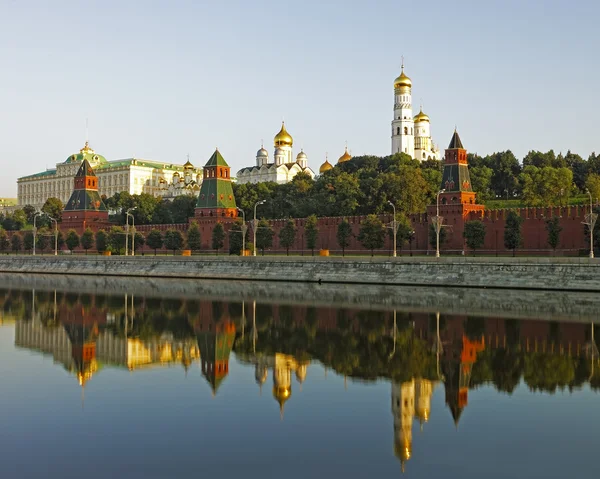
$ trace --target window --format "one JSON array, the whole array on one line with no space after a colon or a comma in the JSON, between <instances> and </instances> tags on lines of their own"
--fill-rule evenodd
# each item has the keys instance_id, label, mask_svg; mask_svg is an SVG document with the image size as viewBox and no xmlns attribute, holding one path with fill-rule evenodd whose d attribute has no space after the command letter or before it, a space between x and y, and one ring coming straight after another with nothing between
<instances>
[{"instance_id":1,"label":"window","mask_svg":"<svg viewBox=\"0 0 600 479\"><path fill-rule=\"evenodd\" d=\"M400 127L397 127L397 135L400 135Z\"/></svg>"},{"instance_id":2,"label":"window","mask_svg":"<svg viewBox=\"0 0 600 479\"><path fill-rule=\"evenodd\" d=\"M408 127L404 127L404 134L407 135L408 133Z\"/></svg>"}]
</instances>

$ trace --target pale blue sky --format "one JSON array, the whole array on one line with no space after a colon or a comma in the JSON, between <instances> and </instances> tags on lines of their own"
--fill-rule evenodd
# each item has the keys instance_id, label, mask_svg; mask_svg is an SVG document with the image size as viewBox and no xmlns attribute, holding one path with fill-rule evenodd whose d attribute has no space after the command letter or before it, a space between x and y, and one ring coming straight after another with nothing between
<instances>
[{"instance_id":1,"label":"pale blue sky","mask_svg":"<svg viewBox=\"0 0 600 479\"><path fill-rule=\"evenodd\" d=\"M85 140L85 118L89 118L90 145L108 159L134 157L184 163L188 152L194 165L203 165L217 145L234 171L252 163L262 138L272 156L272 141L284 117L297 154L303 146L313 169L318 169L327 151L333 161L342 154L346 139L353 154L389 154L394 79L399 73L402 54L413 85L413 106L417 111L421 97L431 119L433 140L445 148L456 123L467 150L483 154L511 148L520 159L529 149L564 151L570 148L585 157L599 148L600 72L599 1L436 1L420 2L391 0L351 1L190 0L154 1L0 0L0 163L3 172L0 182L0 196L16 196L16 177L52 167L80 148Z\"/></svg>"}]
</instances>

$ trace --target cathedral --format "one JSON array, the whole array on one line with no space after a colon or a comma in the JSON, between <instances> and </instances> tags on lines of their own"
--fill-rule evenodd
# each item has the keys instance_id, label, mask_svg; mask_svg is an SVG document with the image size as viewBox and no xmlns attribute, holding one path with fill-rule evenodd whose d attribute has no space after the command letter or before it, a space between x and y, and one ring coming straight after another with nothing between
<instances>
[{"instance_id":1,"label":"cathedral","mask_svg":"<svg viewBox=\"0 0 600 479\"><path fill-rule=\"evenodd\" d=\"M243 168L237 172L236 179L239 184L249 183L270 182L275 182L281 184L291 181L294 176L301 172L308 173L312 179L316 175L308 166L308 159L306 153L302 150L298 154L294 160L293 155L293 138L287 131L283 122L282 127L274 138L274 150L273 161L270 160L268 151L262 145L256 155L256 165Z\"/></svg>"},{"instance_id":2,"label":"cathedral","mask_svg":"<svg viewBox=\"0 0 600 479\"><path fill-rule=\"evenodd\" d=\"M412 110L412 81L404 72L404 65L402 65L401 74L394 80L394 117L391 124L392 128L392 142L391 155L403 152L420 161L425 161L431 159L440 160L440 151L432 141L430 127L430 118L421 109L417 115L413 117Z\"/></svg>"}]
</instances>

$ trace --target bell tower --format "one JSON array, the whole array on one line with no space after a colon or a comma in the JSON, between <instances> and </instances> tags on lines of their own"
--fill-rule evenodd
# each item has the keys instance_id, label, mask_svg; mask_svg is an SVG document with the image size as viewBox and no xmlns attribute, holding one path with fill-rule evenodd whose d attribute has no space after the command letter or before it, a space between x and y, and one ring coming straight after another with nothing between
<instances>
[{"instance_id":1,"label":"bell tower","mask_svg":"<svg viewBox=\"0 0 600 479\"><path fill-rule=\"evenodd\" d=\"M414 158L414 122L412 112L412 81L404 72L404 65L402 61L401 74L394 80L394 117L392 121L392 149L391 154L401 153L405 153Z\"/></svg>"}]
</instances>

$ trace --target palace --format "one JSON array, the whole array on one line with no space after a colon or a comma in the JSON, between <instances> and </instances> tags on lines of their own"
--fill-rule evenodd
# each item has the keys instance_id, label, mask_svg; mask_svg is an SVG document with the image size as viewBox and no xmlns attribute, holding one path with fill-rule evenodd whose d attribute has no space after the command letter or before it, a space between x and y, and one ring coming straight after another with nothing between
<instances>
[{"instance_id":1,"label":"palace","mask_svg":"<svg viewBox=\"0 0 600 479\"><path fill-rule=\"evenodd\" d=\"M132 194L147 193L157 197L171 198L184 194L198 195L202 178L202 170L194 167L189 160L183 165L163 163L135 158L110 161L95 152L87 142L79 152L71 155L63 162L57 164L56 168L19 178L17 182L18 186L18 206L31 205L40 209L49 197L56 197L66 204L74 188L74 177L85 159L97 173L99 194L109 197L119 192L128 192Z\"/></svg>"},{"instance_id":2,"label":"palace","mask_svg":"<svg viewBox=\"0 0 600 479\"><path fill-rule=\"evenodd\" d=\"M413 117L412 112L412 81L404 72L404 65L402 65L402 70L400 75L394 80L394 117L391 124L392 128L392 143L391 154L394 154L403 152L420 161L424 161L430 159L440 160L440 151L434 144L431 137L429 116L424 113L421 108L419 113Z\"/></svg>"},{"instance_id":3,"label":"palace","mask_svg":"<svg viewBox=\"0 0 600 479\"><path fill-rule=\"evenodd\" d=\"M293 138L287 131L283 122L281 129L274 138L274 160L270 161L268 152L262 145L256 155L256 165L243 168L237 172L237 183L242 184L246 183L275 182L280 184L290 182L294 176L301 172L305 172L314 178L315 174L308 166L308 158L302 149L294 161L292 148L293 144Z\"/></svg>"}]
</instances>

